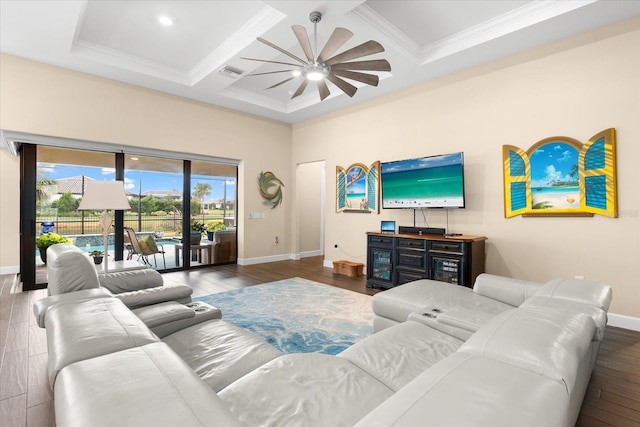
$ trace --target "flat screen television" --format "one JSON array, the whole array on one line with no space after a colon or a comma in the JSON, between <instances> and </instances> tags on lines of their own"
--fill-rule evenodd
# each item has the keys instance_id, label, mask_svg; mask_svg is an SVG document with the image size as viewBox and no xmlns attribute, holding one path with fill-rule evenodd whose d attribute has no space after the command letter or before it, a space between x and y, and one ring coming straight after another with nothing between
<instances>
[{"instance_id":1,"label":"flat screen television","mask_svg":"<svg viewBox=\"0 0 640 427\"><path fill-rule=\"evenodd\" d=\"M463 152L381 163L381 183L382 207L386 209L401 208L415 209L420 208L465 208L464 181L464 157Z\"/></svg>"}]
</instances>

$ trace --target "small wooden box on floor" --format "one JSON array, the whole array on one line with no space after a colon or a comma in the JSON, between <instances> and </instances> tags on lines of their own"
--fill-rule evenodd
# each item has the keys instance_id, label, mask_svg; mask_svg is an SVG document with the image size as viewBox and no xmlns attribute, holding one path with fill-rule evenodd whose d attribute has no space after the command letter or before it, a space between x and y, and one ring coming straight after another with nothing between
<instances>
[{"instance_id":1,"label":"small wooden box on floor","mask_svg":"<svg viewBox=\"0 0 640 427\"><path fill-rule=\"evenodd\" d=\"M351 277L355 277L363 275L363 270L364 264L360 263L353 262L345 260L339 260L333 262L333 273L344 275Z\"/></svg>"}]
</instances>

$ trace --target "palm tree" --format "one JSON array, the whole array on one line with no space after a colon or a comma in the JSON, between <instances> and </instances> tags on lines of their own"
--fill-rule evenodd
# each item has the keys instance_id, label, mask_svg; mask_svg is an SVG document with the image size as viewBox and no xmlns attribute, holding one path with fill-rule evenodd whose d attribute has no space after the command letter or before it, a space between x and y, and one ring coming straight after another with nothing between
<instances>
[{"instance_id":1,"label":"palm tree","mask_svg":"<svg viewBox=\"0 0 640 427\"><path fill-rule=\"evenodd\" d=\"M41 206L46 203L53 194L55 192L55 188L57 184L57 181L46 177L44 175L40 175L36 181L36 185L35 194L37 203Z\"/></svg>"},{"instance_id":2,"label":"palm tree","mask_svg":"<svg viewBox=\"0 0 640 427\"><path fill-rule=\"evenodd\" d=\"M202 183L197 183L194 188L193 195L196 198L200 200L201 204L202 213L204 214L204 198L211 193L212 189L211 185L208 183L204 183L200 182Z\"/></svg>"}]
</instances>

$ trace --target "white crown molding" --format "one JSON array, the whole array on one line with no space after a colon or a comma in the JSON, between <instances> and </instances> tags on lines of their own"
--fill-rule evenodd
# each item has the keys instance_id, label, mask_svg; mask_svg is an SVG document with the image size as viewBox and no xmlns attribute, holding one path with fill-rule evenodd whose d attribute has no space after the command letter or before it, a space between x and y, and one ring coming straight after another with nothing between
<instances>
[{"instance_id":1,"label":"white crown molding","mask_svg":"<svg viewBox=\"0 0 640 427\"><path fill-rule=\"evenodd\" d=\"M535 1L509 12L465 30L444 38L421 48L420 64L423 65L512 33L598 1L599 0L576 0L572 1L556 0L549 1Z\"/></svg>"},{"instance_id":2,"label":"white crown molding","mask_svg":"<svg viewBox=\"0 0 640 427\"><path fill-rule=\"evenodd\" d=\"M283 20L287 16L273 8L266 6L239 29L197 64L189 70L166 66L159 63L80 39L78 37L86 6L86 1L78 19L78 23L70 51L73 54L78 54L95 61L130 71L191 87L224 65L242 50L254 42L257 37L263 34Z\"/></svg>"},{"instance_id":3,"label":"white crown molding","mask_svg":"<svg viewBox=\"0 0 640 427\"><path fill-rule=\"evenodd\" d=\"M426 64L528 27L579 8L592 4L599 0L575 0L571 1L559 0L551 0L547 1L535 1L509 12L465 30L454 34L427 45L422 46L397 27L391 23L366 4L361 5L353 10L354 14L383 34L410 58L421 65Z\"/></svg>"},{"instance_id":4,"label":"white crown molding","mask_svg":"<svg viewBox=\"0 0 640 427\"><path fill-rule=\"evenodd\" d=\"M192 85L197 83L226 64L232 58L256 40L256 38L262 35L286 18L285 14L269 6L265 6L260 12L255 15L194 67L189 71L188 75Z\"/></svg>"},{"instance_id":5,"label":"white crown molding","mask_svg":"<svg viewBox=\"0 0 640 427\"><path fill-rule=\"evenodd\" d=\"M109 48L82 40L74 40L70 53L83 56L89 59L122 69L138 73L187 86L194 86L187 71L174 68L162 65L154 61L147 60L137 56L128 54Z\"/></svg>"},{"instance_id":6,"label":"white crown molding","mask_svg":"<svg viewBox=\"0 0 640 427\"><path fill-rule=\"evenodd\" d=\"M413 60L417 63L420 57L422 46L397 27L391 23L366 4L363 4L352 10L354 14L383 34L393 42L400 50L404 51L405 55Z\"/></svg>"},{"instance_id":7,"label":"white crown molding","mask_svg":"<svg viewBox=\"0 0 640 427\"><path fill-rule=\"evenodd\" d=\"M238 87L229 86L218 92L218 94L232 99L269 109L276 112L285 113L287 112L287 108L286 104L275 100L266 96L258 94L249 90L237 88Z\"/></svg>"}]
</instances>

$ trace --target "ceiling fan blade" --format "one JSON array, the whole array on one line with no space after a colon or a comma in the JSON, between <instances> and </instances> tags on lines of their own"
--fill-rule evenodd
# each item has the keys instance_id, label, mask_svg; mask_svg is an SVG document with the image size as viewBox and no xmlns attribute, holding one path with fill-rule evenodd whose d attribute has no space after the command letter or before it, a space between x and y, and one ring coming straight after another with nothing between
<instances>
[{"instance_id":1,"label":"ceiling fan blade","mask_svg":"<svg viewBox=\"0 0 640 427\"><path fill-rule=\"evenodd\" d=\"M308 83L308 79L304 79L301 84L291 98L292 99L302 94L306 88Z\"/></svg>"},{"instance_id":2,"label":"ceiling fan blade","mask_svg":"<svg viewBox=\"0 0 640 427\"><path fill-rule=\"evenodd\" d=\"M280 70L278 71L273 71L269 72L257 73L246 74L245 76L252 76L267 75L272 74L285 73L290 72L297 71L299 70Z\"/></svg>"},{"instance_id":3,"label":"ceiling fan blade","mask_svg":"<svg viewBox=\"0 0 640 427\"><path fill-rule=\"evenodd\" d=\"M361 82L373 86L377 86L379 82L379 79L377 75L374 75L356 72L344 70L333 70L333 68L330 72L338 76L344 77L353 80Z\"/></svg>"},{"instance_id":4,"label":"ceiling fan blade","mask_svg":"<svg viewBox=\"0 0 640 427\"><path fill-rule=\"evenodd\" d=\"M326 83L324 80L321 80L317 81L317 86L320 96L321 101L323 100L330 95L330 92Z\"/></svg>"},{"instance_id":5,"label":"ceiling fan blade","mask_svg":"<svg viewBox=\"0 0 640 427\"><path fill-rule=\"evenodd\" d=\"M266 88L265 90L274 88L283 84L296 78L296 76L293 76L280 82L271 86Z\"/></svg>"},{"instance_id":6,"label":"ceiling fan blade","mask_svg":"<svg viewBox=\"0 0 640 427\"><path fill-rule=\"evenodd\" d=\"M329 59L323 62L329 65L340 63L350 60L382 52L385 50L382 45L375 41L371 40L346 51Z\"/></svg>"},{"instance_id":7,"label":"ceiling fan blade","mask_svg":"<svg viewBox=\"0 0 640 427\"><path fill-rule=\"evenodd\" d=\"M357 88L351 84L336 76L330 73L325 77L340 89L349 96L352 97L356 94Z\"/></svg>"},{"instance_id":8,"label":"ceiling fan blade","mask_svg":"<svg viewBox=\"0 0 640 427\"><path fill-rule=\"evenodd\" d=\"M240 57L240 59L247 60L256 61L261 62L278 64L295 66L298 67L302 67L301 65L292 63L276 61L269 60L259 59L252 58Z\"/></svg>"},{"instance_id":9,"label":"ceiling fan blade","mask_svg":"<svg viewBox=\"0 0 640 427\"><path fill-rule=\"evenodd\" d=\"M281 52L304 65L306 65L307 62L296 56L285 50L266 40L258 36L257 40Z\"/></svg>"},{"instance_id":10,"label":"ceiling fan blade","mask_svg":"<svg viewBox=\"0 0 640 427\"><path fill-rule=\"evenodd\" d=\"M318 62L324 62L325 58L329 58L339 48L350 39L353 35L353 33L347 29L338 27L333 32L322 50L318 56Z\"/></svg>"},{"instance_id":11,"label":"ceiling fan blade","mask_svg":"<svg viewBox=\"0 0 640 427\"><path fill-rule=\"evenodd\" d=\"M314 61L313 52L310 43L309 39L308 34L305 27L300 25L293 25L292 29L296 37L306 56L308 61Z\"/></svg>"},{"instance_id":12,"label":"ceiling fan blade","mask_svg":"<svg viewBox=\"0 0 640 427\"><path fill-rule=\"evenodd\" d=\"M331 70L358 70L381 71L391 71L391 68L389 62L383 59L381 60L371 60L354 62L350 62L338 63L331 66Z\"/></svg>"}]
</instances>

